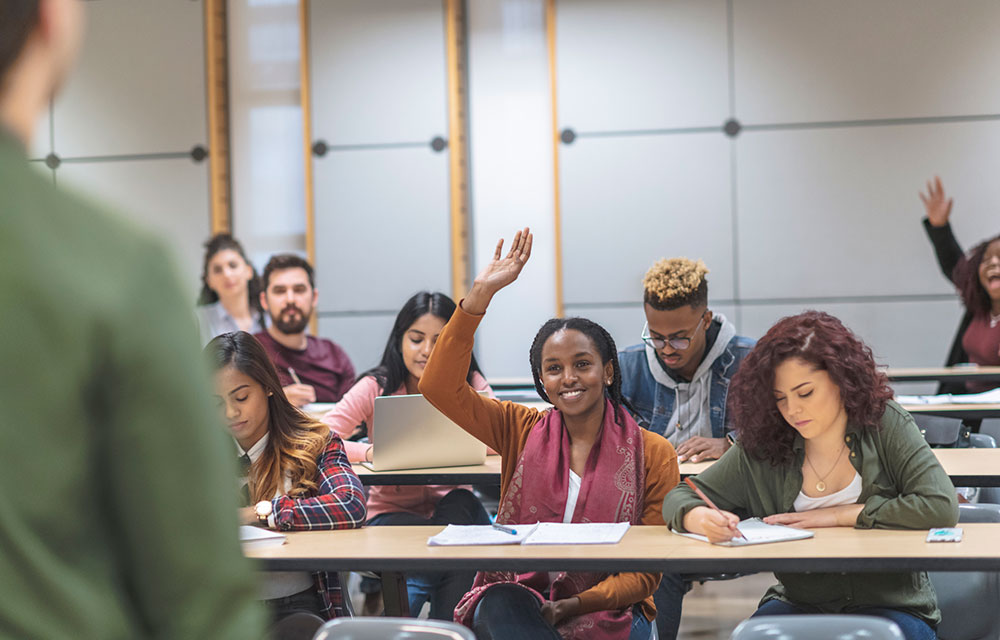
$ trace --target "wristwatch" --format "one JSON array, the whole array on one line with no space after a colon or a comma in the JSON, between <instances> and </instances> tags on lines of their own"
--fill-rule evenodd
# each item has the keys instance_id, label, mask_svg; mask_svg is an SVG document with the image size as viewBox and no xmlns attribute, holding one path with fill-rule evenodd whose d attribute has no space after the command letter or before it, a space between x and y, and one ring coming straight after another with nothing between
<instances>
[{"instance_id":1,"label":"wristwatch","mask_svg":"<svg viewBox=\"0 0 1000 640\"><path fill-rule=\"evenodd\" d=\"M258 520L258 524L264 527L268 527L268 521L269 517L272 513L273 507L271 501L264 500L257 503L253 508Z\"/></svg>"}]
</instances>

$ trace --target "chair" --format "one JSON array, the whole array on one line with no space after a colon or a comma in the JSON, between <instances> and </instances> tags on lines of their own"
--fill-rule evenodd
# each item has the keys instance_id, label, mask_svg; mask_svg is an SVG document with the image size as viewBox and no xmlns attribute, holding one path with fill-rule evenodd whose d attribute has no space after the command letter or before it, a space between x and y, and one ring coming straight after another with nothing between
<instances>
[{"instance_id":1,"label":"chair","mask_svg":"<svg viewBox=\"0 0 1000 640\"><path fill-rule=\"evenodd\" d=\"M971 429L964 425L960 419L928 415L919 413L911 414L921 433L932 447L959 448L969 446L969 437Z\"/></svg>"},{"instance_id":2,"label":"chair","mask_svg":"<svg viewBox=\"0 0 1000 640\"><path fill-rule=\"evenodd\" d=\"M930 578L937 594L939 607L942 613L942 621L937 630L940 640L995 640L1000 637L1000 574L993 572L930 572ZM959 523L984 522L1000 523L1000 504L963 504L959 506Z\"/></svg>"},{"instance_id":3,"label":"chair","mask_svg":"<svg viewBox=\"0 0 1000 640\"><path fill-rule=\"evenodd\" d=\"M971 448L997 448L997 443L994 436L982 433L971 433L969 436L969 444Z\"/></svg>"},{"instance_id":4,"label":"chair","mask_svg":"<svg viewBox=\"0 0 1000 640\"><path fill-rule=\"evenodd\" d=\"M992 436L995 440L1000 440L1000 418L988 418L981 421L978 433Z\"/></svg>"},{"instance_id":5,"label":"chair","mask_svg":"<svg viewBox=\"0 0 1000 640\"><path fill-rule=\"evenodd\" d=\"M312 640L476 640L471 630L455 623L433 620L409 618L339 618L326 622Z\"/></svg>"},{"instance_id":6,"label":"chair","mask_svg":"<svg viewBox=\"0 0 1000 640\"><path fill-rule=\"evenodd\" d=\"M887 619L870 616L848 615L807 614L798 615L760 616L743 621L732 633L730 640L905 640L898 625Z\"/></svg>"},{"instance_id":7,"label":"chair","mask_svg":"<svg viewBox=\"0 0 1000 640\"><path fill-rule=\"evenodd\" d=\"M272 640L310 640L324 624L324 619L311 613L297 612L283 618L272 626L269 633L266 637Z\"/></svg>"}]
</instances>

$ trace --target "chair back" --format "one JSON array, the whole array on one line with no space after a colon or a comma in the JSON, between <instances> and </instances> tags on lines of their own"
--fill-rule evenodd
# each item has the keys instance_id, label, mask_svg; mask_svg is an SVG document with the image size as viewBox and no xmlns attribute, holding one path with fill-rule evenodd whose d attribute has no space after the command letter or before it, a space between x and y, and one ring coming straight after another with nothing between
<instances>
[{"instance_id":1,"label":"chair back","mask_svg":"<svg viewBox=\"0 0 1000 640\"><path fill-rule=\"evenodd\" d=\"M324 625L324 620L316 615L304 612L296 612L281 619L271 627L270 632L266 637L272 640L311 640L316 633Z\"/></svg>"},{"instance_id":2,"label":"chair back","mask_svg":"<svg viewBox=\"0 0 1000 640\"><path fill-rule=\"evenodd\" d=\"M937 630L940 640L996 640L1000 635L1000 574L993 572L930 572L930 578L937 594L938 604L942 614L942 621ZM959 523L982 522L1000 522L1000 504L960 504L959 509Z\"/></svg>"},{"instance_id":3,"label":"chair back","mask_svg":"<svg viewBox=\"0 0 1000 640\"><path fill-rule=\"evenodd\" d=\"M759 616L743 621L734 631L729 640L830 640L905 640L898 625L888 619L869 616L830 614L807 614L798 615Z\"/></svg>"},{"instance_id":4,"label":"chair back","mask_svg":"<svg viewBox=\"0 0 1000 640\"><path fill-rule=\"evenodd\" d=\"M969 436L969 444L971 448L997 448L997 443L994 437L990 435L981 433L971 433Z\"/></svg>"},{"instance_id":5,"label":"chair back","mask_svg":"<svg viewBox=\"0 0 1000 640\"><path fill-rule=\"evenodd\" d=\"M911 414L926 441L933 447L954 448L961 448L968 447L971 430L968 426L964 425L960 419L928 415L919 413Z\"/></svg>"},{"instance_id":6,"label":"chair back","mask_svg":"<svg viewBox=\"0 0 1000 640\"><path fill-rule=\"evenodd\" d=\"M313 640L477 640L470 629L456 623L434 620L410 618L362 617L358 618L339 618L326 622L315 636Z\"/></svg>"}]
</instances>

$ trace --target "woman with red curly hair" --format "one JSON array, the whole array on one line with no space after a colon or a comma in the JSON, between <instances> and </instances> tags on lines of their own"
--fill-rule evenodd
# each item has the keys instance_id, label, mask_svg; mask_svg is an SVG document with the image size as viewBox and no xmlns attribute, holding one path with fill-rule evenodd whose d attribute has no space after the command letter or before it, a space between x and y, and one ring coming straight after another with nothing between
<instances>
[{"instance_id":1,"label":"woman with red curly hair","mask_svg":"<svg viewBox=\"0 0 1000 640\"><path fill-rule=\"evenodd\" d=\"M769 330L747 356L733 380L730 399L739 441L716 463L693 480L723 512L713 511L684 484L672 490L664 500L663 517L673 530L703 534L713 542L727 541L736 535L738 518L732 511L770 523L802 528L835 527L923 529L955 525L958 515L956 492L908 413L893 401L886 376L877 369L870 349L838 320L826 313L812 311L782 319ZM934 629L941 620L935 594L925 572L910 573L818 574L775 573L779 583L768 591L755 615L803 613L849 613L874 615L894 620L909 640L937 638Z\"/></svg>"}]
</instances>

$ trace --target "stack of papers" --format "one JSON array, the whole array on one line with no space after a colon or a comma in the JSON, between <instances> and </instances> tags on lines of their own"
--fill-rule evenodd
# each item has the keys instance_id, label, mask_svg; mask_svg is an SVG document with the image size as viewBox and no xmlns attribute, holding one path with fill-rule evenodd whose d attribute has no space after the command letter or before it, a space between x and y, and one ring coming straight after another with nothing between
<instances>
[{"instance_id":1,"label":"stack of papers","mask_svg":"<svg viewBox=\"0 0 1000 640\"><path fill-rule=\"evenodd\" d=\"M993 404L1000 403L1000 387L986 392L971 394L949 394L927 395L901 395L896 397L896 401L901 404L920 405L961 404Z\"/></svg>"},{"instance_id":2,"label":"stack of papers","mask_svg":"<svg viewBox=\"0 0 1000 640\"><path fill-rule=\"evenodd\" d=\"M240 541L245 550L269 548L283 545L286 539L284 534L279 533L258 527L242 525L239 529Z\"/></svg>"},{"instance_id":3,"label":"stack of papers","mask_svg":"<svg viewBox=\"0 0 1000 640\"><path fill-rule=\"evenodd\" d=\"M746 539L736 538L726 542L714 543L720 546L728 546L733 547L804 539L814 537L814 532L781 525L773 525L765 523L759 518L752 518L741 521L737 526ZM699 534L674 532L675 534L703 541L709 542L708 538Z\"/></svg>"},{"instance_id":4,"label":"stack of papers","mask_svg":"<svg viewBox=\"0 0 1000 640\"><path fill-rule=\"evenodd\" d=\"M428 546L508 545L585 544L617 544L631 526L627 521L622 523L539 523L531 525L509 525L517 534L506 533L487 525L449 525L440 533L428 539Z\"/></svg>"}]
</instances>

